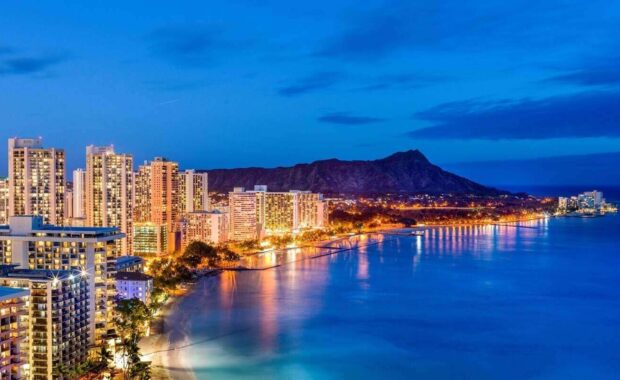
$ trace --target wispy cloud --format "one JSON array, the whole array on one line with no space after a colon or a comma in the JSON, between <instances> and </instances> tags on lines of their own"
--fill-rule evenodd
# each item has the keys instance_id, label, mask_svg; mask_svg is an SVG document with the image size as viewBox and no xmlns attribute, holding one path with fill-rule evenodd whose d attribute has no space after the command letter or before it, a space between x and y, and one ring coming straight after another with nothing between
<instances>
[{"instance_id":1,"label":"wispy cloud","mask_svg":"<svg viewBox=\"0 0 620 380\"><path fill-rule=\"evenodd\" d=\"M328 71L323 72L318 72L302 78L298 79L293 82L278 89L277 93L282 96L291 97L318 91L331 87L342 80L344 77L343 73Z\"/></svg>"},{"instance_id":2,"label":"wispy cloud","mask_svg":"<svg viewBox=\"0 0 620 380\"><path fill-rule=\"evenodd\" d=\"M386 120L384 119L375 117L359 116L352 115L348 113L342 112L338 112L336 113L329 113L322 116L317 119L319 122L326 123L342 125L361 125L372 124L382 122Z\"/></svg>"},{"instance_id":3,"label":"wispy cloud","mask_svg":"<svg viewBox=\"0 0 620 380\"><path fill-rule=\"evenodd\" d=\"M552 77L544 81L547 83L551 82L577 85L582 86L607 86L620 84L620 55L618 51L619 46L616 45L610 54L603 54L594 58L590 58L578 65L565 71L561 74Z\"/></svg>"},{"instance_id":4,"label":"wispy cloud","mask_svg":"<svg viewBox=\"0 0 620 380\"><path fill-rule=\"evenodd\" d=\"M468 101L443 104L415 114L414 118L431 122L432 126L412 131L407 134L413 138L438 139L484 139L488 140L511 139L539 139L595 137L620 137L620 106L620 92L587 92L569 95L552 97L534 100L506 100L495 102Z\"/></svg>"},{"instance_id":5,"label":"wispy cloud","mask_svg":"<svg viewBox=\"0 0 620 380\"><path fill-rule=\"evenodd\" d=\"M12 55L2 59L0 59L0 75L6 76L13 75L26 75L44 72L51 67L60 63L67 59L63 56L16 56Z\"/></svg>"},{"instance_id":6,"label":"wispy cloud","mask_svg":"<svg viewBox=\"0 0 620 380\"><path fill-rule=\"evenodd\" d=\"M591 0L596 3L586 9L579 3L570 4L562 0L553 0L531 3L525 8L521 2L493 1L476 2L457 0L431 1L412 1L396 0L386 2L376 8L359 11L345 16L342 30L324 42L316 52L317 56L353 61L374 61L403 51L436 50L452 50L523 49L548 48L589 38L597 32L618 21L600 17L600 9L607 4L601 0ZM589 34L579 33L588 27Z\"/></svg>"},{"instance_id":7,"label":"wispy cloud","mask_svg":"<svg viewBox=\"0 0 620 380\"><path fill-rule=\"evenodd\" d=\"M405 73L407 74L395 74L383 75L368 81L370 83L356 89L360 91L370 91L368 92L394 89L410 89L419 88L446 81L448 78L444 76L435 75L411 74Z\"/></svg>"},{"instance_id":8,"label":"wispy cloud","mask_svg":"<svg viewBox=\"0 0 620 380\"><path fill-rule=\"evenodd\" d=\"M161 28L154 31L147 35L147 41L152 52L156 55L175 65L192 68L208 67L213 65L217 62L217 58L223 51L234 47L239 48L241 44L229 40L225 38L221 30L214 27L202 27L173 27Z\"/></svg>"}]
</instances>

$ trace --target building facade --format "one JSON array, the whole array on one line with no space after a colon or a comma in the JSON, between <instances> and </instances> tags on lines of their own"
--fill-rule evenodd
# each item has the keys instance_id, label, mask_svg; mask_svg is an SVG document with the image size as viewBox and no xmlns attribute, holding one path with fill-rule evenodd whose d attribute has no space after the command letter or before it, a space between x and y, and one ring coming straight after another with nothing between
<instances>
[{"instance_id":1,"label":"building facade","mask_svg":"<svg viewBox=\"0 0 620 380\"><path fill-rule=\"evenodd\" d=\"M73 171L72 179L73 205L73 214L72 219L85 220L86 216L86 171L82 169L77 169Z\"/></svg>"},{"instance_id":2,"label":"building facade","mask_svg":"<svg viewBox=\"0 0 620 380\"><path fill-rule=\"evenodd\" d=\"M254 191L246 191L242 188L237 188L229 194L230 230L229 235L231 240L242 240L255 239L265 236L296 233L303 229L324 228L327 224L327 205L321 194L294 190L287 192L268 192L266 186L255 186Z\"/></svg>"},{"instance_id":3,"label":"building facade","mask_svg":"<svg viewBox=\"0 0 620 380\"><path fill-rule=\"evenodd\" d=\"M245 189L240 187L229 193L229 220L230 224L229 239L235 241L253 240L259 238L259 218L260 212L256 194L253 192L246 192Z\"/></svg>"},{"instance_id":4,"label":"building facade","mask_svg":"<svg viewBox=\"0 0 620 380\"><path fill-rule=\"evenodd\" d=\"M150 257L148 256L158 256L167 253L168 249L168 234L166 225L160 225L149 222L134 222L134 245L133 247L134 255Z\"/></svg>"},{"instance_id":5,"label":"building facade","mask_svg":"<svg viewBox=\"0 0 620 380\"><path fill-rule=\"evenodd\" d=\"M3 263L16 265L22 269L55 270L66 270L77 269L88 275L87 280L89 291L90 318L89 335L92 344L98 345L103 343L108 336L113 333L112 320L115 291L114 273L118 251L118 241L124 237L117 228L75 227L62 227L43 224L42 216L15 216L9 218L9 225L0 226L0 259Z\"/></svg>"},{"instance_id":6,"label":"building facade","mask_svg":"<svg viewBox=\"0 0 620 380\"><path fill-rule=\"evenodd\" d=\"M58 366L73 368L86 361L90 344L89 313L89 288L87 278L79 270L40 270L16 269L12 266L5 266L0 269L0 285L28 289L30 294L26 317L29 333L27 350L22 350L23 360L28 362L27 379L38 380L63 379L57 371Z\"/></svg>"},{"instance_id":7,"label":"building facade","mask_svg":"<svg viewBox=\"0 0 620 380\"><path fill-rule=\"evenodd\" d=\"M65 154L63 149L47 148L43 147L41 138L10 138L8 142L9 204L9 215L41 215L46 223L58 225L63 225L64 221L65 177Z\"/></svg>"},{"instance_id":8,"label":"building facade","mask_svg":"<svg viewBox=\"0 0 620 380\"><path fill-rule=\"evenodd\" d=\"M210 209L210 201L208 191L208 173L204 172L197 172L194 170L187 170L180 173L178 182L179 190L179 213L182 214L190 212L209 211Z\"/></svg>"},{"instance_id":9,"label":"building facade","mask_svg":"<svg viewBox=\"0 0 620 380\"><path fill-rule=\"evenodd\" d=\"M138 256L121 256L117 258L116 268L117 272L144 272L144 264L145 260Z\"/></svg>"},{"instance_id":10,"label":"building facade","mask_svg":"<svg viewBox=\"0 0 620 380\"><path fill-rule=\"evenodd\" d=\"M0 224L4 224L8 223L9 209L9 183L8 178L2 178L0 181Z\"/></svg>"},{"instance_id":11,"label":"building facade","mask_svg":"<svg viewBox=\"0 0 620 380\"><path fill-rule=\"evenodd\" d=\"M174 228L179 216L179 210L178 163L162 158L156 158L152 161L140 166L135 176L135 222L147 223L152 223L159 226L165 225L168 234L166 252L173 252L175 248Z\"/></svg>"},{"instance_id":12,"label":"building facade","mask_svg":"<svg viewBox=\"0 0 620 380\"><path fill-rule=\"evenodd\" d=\"M151 301L151 294L153 290L153 278L143 273L137 272L117 272L116 275L117 294L122 299L138 299L147 305L149 305Z\"/></svg>"},{"instance_id":13,"label":"building facade","mask_svg":"<svg viewBox=\"0 0 620 380\"><path fill-rule=\"evenodd\" d=\"M10 380L26 379L29 378L28 369L29 358L28 351L28 334L29 330L28 315L28 307L30 296L30 291L21 287L17 288L11 287L0 286L0 327L0 369L0 378Z\"/></svg>"},{"instance_id":14,"label":"building facade","mask_svg":"<svg viewBox=\"0 0 620 380\"><path fill-rule=\"evenodd\" d=\"M86 225L100 227L118 227L125 236L120 242L120 251L124 254L132 253L133 219L133 159L131 155L115 153L113 146L96 147L91 145L86 148L86 180L85 185Z\"/></svg>"},{"instance_id":15,"label":"building facade","mask_svg":"<svg viewBox=\"0 0 620 380\"><path fill-rule=\"evenodd\" d=\"M201 241L209 244L216 245L226 242L228 239L228 214L216 210L212 212L206 211L200 212L193 212L185 214L180 224L181 242L181 249L185 249L192 241Z\"/></svg>"}]
</instances>

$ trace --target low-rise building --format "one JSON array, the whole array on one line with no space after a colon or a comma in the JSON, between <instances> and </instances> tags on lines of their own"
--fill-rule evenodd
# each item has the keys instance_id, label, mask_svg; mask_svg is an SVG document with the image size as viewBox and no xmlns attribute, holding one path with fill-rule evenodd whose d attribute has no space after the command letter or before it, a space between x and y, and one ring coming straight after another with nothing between
<instances>
[{"instance_id":1,"label":"low-rise building","mask_svg":"<svg viewBox=\"0 0 620 380\"><path fill-rule=\"evenodd\" d=\"M117 272L116 276L117 294L120 299L138 299L148 305L151 300L151 295L153 288L153 278L143 273L137 272Z\"/></svg>"},{"instance_id":2,"label":"low-rise building","mask_svg":"<svg viewBox=\"0 0 620 380\"><path fill-rule=\"evenodd\" d=\"M117 258L116 268L117 272L144 272L144 259L138 256L121 256Z\"/></svg>"}]
</instances>

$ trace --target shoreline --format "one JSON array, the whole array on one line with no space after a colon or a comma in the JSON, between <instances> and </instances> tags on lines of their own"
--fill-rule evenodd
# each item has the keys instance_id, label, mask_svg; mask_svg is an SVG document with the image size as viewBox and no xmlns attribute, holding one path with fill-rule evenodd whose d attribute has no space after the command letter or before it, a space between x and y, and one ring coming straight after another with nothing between
<instances>
[{"instance_id":1,"label":"shoreline","mask_svg":"<svg viewBox=\"0 0 620 380\"><path fill-rule=\"evenodd\" d=\"M143 360L151 361L153 378L165 380L196 380L192 366L184 359L181 351L192 344L189 335L189 321L188 314L178 312L180 306L189 302L190 304L199 284L211 277L217 276L225 270L241 271L264 270L274 268L303 260L313 259L359 248L361 245L345 247L329 247L329 245L365 235L377 234L386 235L399 230L410 230L422 228L458 227L472 226L503 225L508 226L524 222L545 219L543 216L515 221L505 222L491 222L456 224L435 224L413 227L396 227L380 230L363 232L307 244L294 248L286 248L279 250L256 252L250 256L255 256L268 253L284 255L290 250L301 249L315 249L319 251L297 260L280 263L262 268L243 268L216 270L200 277L196 283L188 284L188 290L185 294L171 297L154 323L160 326L152 330L161 330L141 340L140 345L143 351ZM363 246L377 244L380 242L372 239Z\"/></svg>"}]
</instances>

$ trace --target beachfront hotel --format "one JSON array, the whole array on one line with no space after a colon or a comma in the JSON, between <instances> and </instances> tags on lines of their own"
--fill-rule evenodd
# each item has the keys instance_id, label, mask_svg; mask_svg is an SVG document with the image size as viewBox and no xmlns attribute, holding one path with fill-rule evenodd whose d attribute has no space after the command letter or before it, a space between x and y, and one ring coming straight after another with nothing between
<instances>
[{"instance_id":1,"label":"beachfront hotel","mask_svg":"<svg viewBox=\"0 0 620 380\"><path fill-rule=\"evenodd\" d=\"M228 214L220 211L202 211L196 212L185 213L178 225L181 237L181 249L185 249L190 242L194 241L200 241L215 245L223 243L228 240Z\"/></svg>"},{"instance_id":2,"label":"beachfront hotel","mask_svg":"<svg viewBox=\"0 0 620 380\"><path fill-rule=\"evenodd\" d=\"M0 379L15 380L29 378L27 372L29 355L27 342L29 329L28 318L28 305L30 293L28 289L0 286Z\"/></svg>"},{"instance_id":3,"label":"beachfront hotel","mask_svg":"<svg viewBox=\"0 0 620 380\"><path fill-rule=\"evenodd\" d=\"M307 191L269 192L266 186L255 186L254 191L247 191L242 188L237 188L229 194L230 234L230 240L246 240L255 239L266 236L295 233L303 229L321 228L327 225L327 206L321 194Z\"/></svg>"},{"instance_id":4,"label":"beachfront hotel","mask_svg":"<svg viewBox=\"0 0 620 380\"><path fill-rule=\"evenodd\" d=\"M230 226L229 235L229 239L235 241L251 240L259 238L258 217L258 206L257 197L254 192L246 192L243 187L236 187L229 195L229 220Z\"/></svg>"},{"instance_id":5,"label":"beachfront hotel","mask_svg":"<svg viewBox=\"0 0 620 380\"><path fill-rule=\"evenodd\" d=\"M63 225L64 221L65 164L65 154L63 149L49 148L43 148L42 138L9 138L8 144L9 204L9 215L41 215L45 222L56 225Z\"/></svg>"},{"instance_id":6,"label":"beachfront hotel","mask_svg":"<svg viewBox=\"0 0 620 380\"><path fill-rule=\"evenodd\" d=\"M132 252L133 218L133 156L126 154L116 154L113 146L107 146L99 147L91 145L86 148L85 214L87 226L106 227L118 227L125 237L119 241L121 254L128 254Z\"/></svg>"},{"instance_id":7,"label":"beachfront hotel","mask_svg":"<svg viewBox=\"0 0 620 380\"><path fill-rule=\"evenodd\" d=\"M108 336L114 332L111 325L115 293L114 278L116 258L118 254L118 242L124 235L115 227L63 227L44 224L41 216L14 216L9 218L9 225L0 226L0 261L5 264L13 264L22 269L59 270L80 269L87 277L90 311L89 335L91 344L97 345L103 344Z\"/></svg>"},{"instance_id":8,"label":"beachfront hotel","mask_svg":"<svg viewBox=\"0 0 620 380\"><path fill-rule=\"evenodd\" d=\"M87 276L80 270L40 270L18 269L13 265L0 266L0 285L14 288L21 288L29 297L23 296L24 301L14 307L22 307L21 314L13 318L12 324L21 324L25 333L19 335L27 344L22 347L20 361L27 364L24 368L24 378L35 380L49 380L62 378L56 371L61 365L71 369L86 361L90 344L89 313L89 286Z\"/></svg>"},{"instance_id":9,"label":"beachfront hotel","mask_svg":"<svg viewBox=\"0 0 620 380\"><path fill-rule=\"evenodd\" d=\"M172 252L175 248L175 240L173 234L174 228L179 214L178 173L178 163L170 161L164 158L159 157L148 163L140 166L135 176L135 204L134 221L137 223L152 223L158 226L165 225L167 234L169 235L166 239L167 245L165 252ZM136 246L134 253L139 252Z\"/></svg>"}]
</instances>

